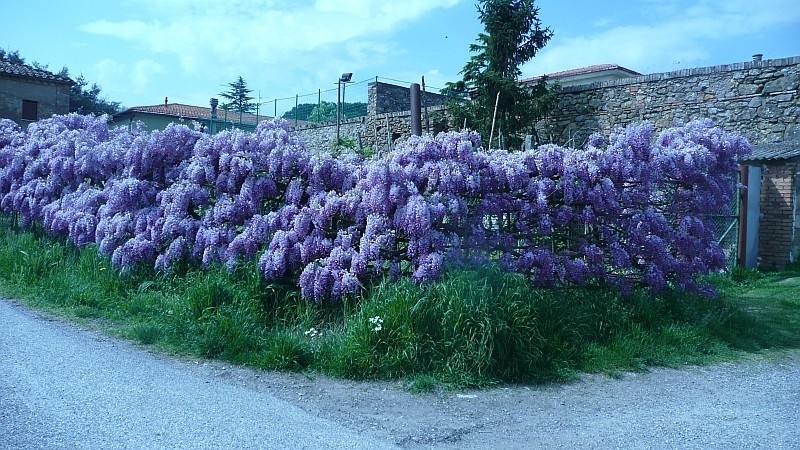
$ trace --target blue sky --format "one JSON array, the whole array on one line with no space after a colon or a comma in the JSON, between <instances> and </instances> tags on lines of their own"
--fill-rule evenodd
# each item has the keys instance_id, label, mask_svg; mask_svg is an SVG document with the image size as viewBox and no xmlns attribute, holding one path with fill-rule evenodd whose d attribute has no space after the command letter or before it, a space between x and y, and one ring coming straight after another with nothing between
<instances>
[{"instance_id":1,"label":"blue sky","mask_svg":"<svg viewBox=\"0 0 800 450\"><path fill-rule=\"evenodd\" d=\"M108 98L130 106L158 104L168 95L170 102L203 105L225 89L225 84L241 75L263 102L334 88L341 72L354 72L354 82L378 77L417 82L424 75L429 86L442 87L446 81L455 81L469 56L468 47L482 29L472 0L147 0L79 1L39 0L32 2L10 2L3 7L3 25L0 29L0 48L20 51L25 58L47 64L54 72L66 65L73 75L81 74L100 85ZM537 0L542 24L554 30L553 40L522 70L527 77L601 63L616 63L644 74L750 60L754 53L763 53L766 59L800 55L800 11L795 0L690 0L586 1ZM365 89L353 85L349 98L365 97ZM281 102L280 111L294 105L293 100ZM272 102L264 110L272 111Z\"/></svg>"}]
</instances>

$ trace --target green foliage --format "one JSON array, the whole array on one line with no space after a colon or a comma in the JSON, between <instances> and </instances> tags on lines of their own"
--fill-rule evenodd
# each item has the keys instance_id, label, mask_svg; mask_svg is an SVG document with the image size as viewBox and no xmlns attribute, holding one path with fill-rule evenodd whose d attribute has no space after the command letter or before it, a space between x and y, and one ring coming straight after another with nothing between
<instances>
[{"instance_id":1,"label":"green foliage","mask_svg":"<svg viewBox=\"0 0 800 450\"><path fill-rule=\"evenodd\" d=\"M553 34L550 29L541 27L535 0L481 0L477 6L480 19L484 26L484 32L479 34L476 43L469 46L473 55L460 73L464 76L461 81L447 84L446 93L456 93L469 94L471 101L448 101L448 110L452 117L452 127L460 128L466 119L467 127L477 130L483 137L491 137L492 125L496 102L497 110L494 136L503 135L509 148L520 148L523 133L536 134L535 125L556 103L557 85L547 86L544 78L536 84L524 86L518 83L522 65L533 58L539 50L545 46Z\"/></svg>"},{"instance_id":2,"label":"green foliage","mask_svg":"<svg viewBox=\"0 0 800 450\"><path fill-rule=\"evenodd\" d=\"M742 352L800 348L800 271L764 273L743 269L710 278L723 294L719 300L668 291L656 297L644 289L625 300L616 291L603 287L555 290L530 288L523 276L504 272L495 266L451 270L441 281L422 286L408 281L385 281L369 288L367 296L337 304L317 304L301 300L295 287L266 283L258 274L254 262L231 271L219 266L160 275L146 268L121 276L91 247L77 248L32 232L0 227L0 295L12 296L149 345L173 352L218 358L271 370L312 370L353 378L406 379L409 390L427 392L439 387L485 386L505 381L567 380L581 371L615 373L658 365L676 367L734 358Z\"/></svg>"},{"instance_id":3,"label":"green foliage","mask_svg":"<svg viewBox=\"0 0 800 450\"><path fill-rule=\"evenodd\" d=\"M9 62L13 64L25 64L25 59L20 54L18 50L7 50L0 47L0 61L4 61Z\"/></svg>"},{"instance_id":4,"label":"green foliage","mask_svg":"<svg viewBox=\"0 0 800 450\"><path fill-rule=\"evenodd\" d=\"M341 104L342 110L342 119L352 118L366 116L367 114L367 103L363 102L346 102Z\"/></svg>"},{"instance_id":5,"label":"green foliage","mask_svg":"<svg viewBox=\"0 0 800 450\"><path fill-rule=\"evenodd\" d=\"M70 106L69 111L84 114L113 114L122 110L120 102L111 101L103 97L101 93L103 89L95 83L89 83L82 74L73 80L76 83L70 87ZM64 67L58 74L65 77L70 77L68 68Z\"/></svg>"},{"instance_id":6,"label":"green foliage","mask_svg":"<svg viewBox=\"0 0 800 450\"><path fill-rule=\"evenodd\" d=\"M311 112L317 107L317 103L301 103L286 112L281 117L290 121L297 119L303 121L311 121L316 122L316 120L311 118ZM335 113L335 104L334 106L334 115Z\"/></svg>"},{"instance_id":7,"label":"green foliage","mask_svg":"<svg viewBox=\"0 0 800 450\"><path fill-rule=\"evenodd\" d=\"M256 104L251 101L255 98L249 95L253 91L247 87L247 83L240 75L236 81L228 83L228 90L220 93L219 95L228 101L223 103L223 107L230 110L242 113L247 112L252 112L255 110Z\"/></svg>"},{"instance_id":8,"label":"green foliage","mask_svg":"<svg viewBox=\"0 0 800 450\"><path fill-rule=\"evenodd\" d=\"M337 120L336 103L327 101L323 101L318 105L315 103L305 103L299 104L283 114L282 118L290 121L295 120L312 122L316 123L321 122L332 122ZM365 116L367 113L367 104L363 102L346 102L341 104L342 110L342 119Z\"/></svg>"},{"instance_id":9,"label":"green foliage","mask_svg":"<svg viewBox=\"0 0 800 450\"><path fill-rule=\"evenodd\" d=\"M319 105L315 105L309 114L308 120L315 122L328 122L337 120L336 104L331 102L327 102L323 101Z\"/></svg>"}]
</instances>

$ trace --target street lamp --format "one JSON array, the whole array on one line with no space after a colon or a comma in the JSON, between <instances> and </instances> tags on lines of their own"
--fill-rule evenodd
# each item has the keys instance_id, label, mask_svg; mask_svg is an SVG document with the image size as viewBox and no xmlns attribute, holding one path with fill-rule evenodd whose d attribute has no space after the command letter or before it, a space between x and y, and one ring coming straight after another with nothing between
<instances>
[{"instance_id":1,"label":"street lamp","mask_svg":"<svg viewBox=\"0 0 800 450\"><path fill-rule=\"evenodd\" d=\"M342 102L342 83L347 83L351 81L353 73L343 73L339 79L337 83L338 88L337 91L337 117L336 140L336 144L338 147L340 140L340 130Z\"/></svg>"}]
</instances>

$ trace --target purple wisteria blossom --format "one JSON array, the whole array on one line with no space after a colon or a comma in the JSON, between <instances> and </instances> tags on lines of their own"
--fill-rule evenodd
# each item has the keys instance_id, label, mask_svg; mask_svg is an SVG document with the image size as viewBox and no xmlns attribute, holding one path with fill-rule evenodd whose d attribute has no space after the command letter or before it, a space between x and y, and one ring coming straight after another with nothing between
<instances>
[{"instance_id":1,"label":"purple wisteria blossom","mask_svg":"<svg viewBox=\"0 0 800 450\"><path fill-rule=\"evenodd\" d=\"M735 199L737 159L750 149L743 137L723 132L708 121L697 121L657 133L647 122L618 129L608 136L593 135L583 150L548 145L522 152L484 151L478 134L466 131L410 138L384 157L368 160L355 156L315 155L289 133L283 119L261 123L253 134L235 130L210 136L177 124L155 132L107 128L108 118L70 115L39 121L24 131L10 121L0 119L0 211L17 214L22 225L40 223L45 230L81 245L93 243L121 269L145 263L167 271L178 263L236 266L255 261L266 280L297 282L303 297L320 302L357 294L374 278L408 276L420 282L438 279L448 265L493 262L525 275L537 286L607 282L628 293L637 284L659 289L703 290L695 276L725 267L725 258L715 239L712 214Z\"/></svg>"}]
</instances>

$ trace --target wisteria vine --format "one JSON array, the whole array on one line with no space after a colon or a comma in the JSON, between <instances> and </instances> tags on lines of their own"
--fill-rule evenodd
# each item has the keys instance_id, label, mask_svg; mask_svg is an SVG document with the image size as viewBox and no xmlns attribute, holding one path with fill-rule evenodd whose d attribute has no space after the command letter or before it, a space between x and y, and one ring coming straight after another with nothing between
<instances>
[{"instance_id":1,"label":"wisteria vine","mask_svg":"<svg viewBox=\"0 0 800 450\"><path fill-rule=\"evenodd\" d=\"M23 226L39 222L48 231L80 245L93 244L120 269L147 263L166 271L178 264L225 264L231 268L255 260L265 279L297 282L304 297L320 302L358 293L372 279L386 275L424 281L437 279L447 265L491 261L528 276L535 285L609 283L627 291L639 283L660 291L671 285L684 290L699 290L697 275L724 268L726 258L715 240L712 213L730 203L736 191L737 159L751 150L744 137L717 129L709 120L694 121L657 134L647 122L618 129L609 136L593 135L582 150L549 145L522 152L483 151L479 135L468 131L410 138L384 157L372 159L314 154L288 132L285 120L262 122L253 134L236 130L209 135L179 124L156 131L109 129L106 118L71 114L36 122L23 131L11 121L0 119L0 210L18 215Z\"/></svg>"}]
</instances>

